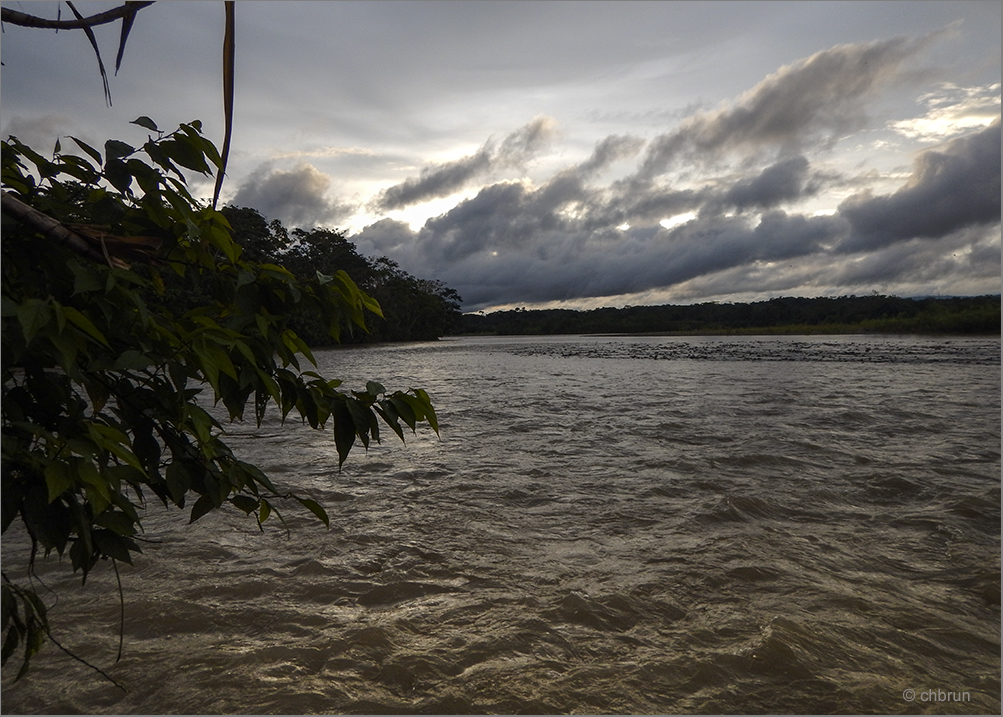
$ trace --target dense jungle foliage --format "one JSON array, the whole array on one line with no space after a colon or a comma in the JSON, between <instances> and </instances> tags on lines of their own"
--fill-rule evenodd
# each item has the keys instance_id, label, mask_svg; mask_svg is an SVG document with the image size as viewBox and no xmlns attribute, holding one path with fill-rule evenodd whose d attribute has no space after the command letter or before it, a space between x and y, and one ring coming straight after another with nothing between
<instances>
[{"instance_id":1,"label":"dense jungle foliage","mask_svg":"<svg viewBox=\"0 0 1003 717\"><path fill-rule=\"evenodd\" d=\"M256 466L240 460L227 446L220 415L241 420L249 403L258 425L273 402L284 420L293 410L313 428L331 427L340 465L357 442L379 441L381 423L402 439L422 423L439 432L430 396L420 388L390 391L374 380L358 390L340 391L341 381L302 368L301 359L313 363L310 347L344 340L435 338L458 312L459 296L440 283L415 279L389 259L364 260L339 232L287 230L247 209L215 210L227 164L233 123L235 48L235 2L227 1L225 11L222 63L224 132L222 152L205 137L197 119L167 134L146 116L133 121L151 133L140 147L109 139L100 150L70 136L81 155L64 152L58 139L50 159L12 137L2 144L2 532L17 531L31 543L25 561L4 560L2 579L2 665L20 651L19 680L47 641L112 679L58 642L49 625L50 596L43 600L34 570L36 558L56 552L83 581L98 565L129 563L140 550L143 510L151 501L188 512L191 522L218 509L232 508L253 517L259 527L288 504L304 508L329 525L323 506L273 484ZM68 2L75 20L47 19L3 7L3 22L23 27L83 30L97 58L107 104L111 103L108 77L92 27L121 20L116 72L137 13L153 2L130 2L85 18ZM196 200L188 191L186 173L216 176L212 204ZM367 294L345 269L350 269L373 295ZM379 302L393 308L385 319Z\"/></svg>"},{"instance_id":2,"label":"dense jungle foliage","mask_svg":"<svg viewBox=\"0 0 1003 717\"><path fill-rule=\"evenodd\" d=\"M459 331L465 334L530 335L600 333L789 333L793 334L836 333L998 334L1001 328L1001 295L914 299L880 295L825 298L804 298L786 297L751 303L705 303L692 305L633 306L582 311L557 309L537 310L519 309L482 314L464 314L459 324Z\"/></svg>"},{"instance_id":3,"label":"dense jungle foliage","mask_svg":"<svg viewBox=\"0 0 1003 717\"><path fill-rule=\"evenodd\" d=\"M370 266L335 234L293 232L288 248L270 233L243 250L226 215L191 197L185 172L207 175L222 171L222 158L196 120L166 134L147 116L133 122L151 132L142 147L111 139L100 150L72 137L81 155L63 152L58 141L50 160L12 137L2 144L2 508L2 529L26 533L31 552L23 563L5 560L2 575L3 663L21 649L19 678L47 639L55 643L33 571L36 558L52 553L68 557L64 565L84 578L100 564L130 563L140 551L144 507L153 502L187 512L192 522L221 507L242 511L260 526L287 505L304 508L328 525L322 505L274 484L259 468L239 459L227 444L222 419L243 419L248 404L258 425L272 403L284 418L294 411L311 427L331 430L340 465L355 445L379 441L381 423L402 439L421 422L439 430L430 397L419 387L391 392L375 380L352 391L302 365L314 359L293 321L329 341L367 332L367 318L380 317L380 304L360 288L344 268L354 256L361 270ZM360 276L392 303L394 286L417 283L390 263L378 263ZM230 211L244 238L258 221L250 211ZM292 271L273 260L278 249L286 249Z\"/></svg>"},{"instance_id":4,"label":"dense jungle foliage","mask_svg":"<svg viewBox=\"0 0 1003 717\"><path fill-rule=\"evenodd\" d=\"M346 272L360 288L379 303L383 315L370 317L365 331L353 331L340 337L340 343L358 343L433 340L456 331L460 317L460 295L440 281L417 278L405 271L394 261L386 257L371 259L359 254L355 245L347 240L344 231L318 228L308 231L298 228L288 229L278 220L267 221L256 209L226 206L221 211L231 225L234 241L243 248L243 256L252 261L280 264L298 276L311 276L316 270L329 275L341 269ZM307 306L290 316L291 327L311 347L329 346L334 342L318 313ZM196 304L201 299L174 292L170 295L172 301L190 301Z\"/></svg>"}]
</instances>

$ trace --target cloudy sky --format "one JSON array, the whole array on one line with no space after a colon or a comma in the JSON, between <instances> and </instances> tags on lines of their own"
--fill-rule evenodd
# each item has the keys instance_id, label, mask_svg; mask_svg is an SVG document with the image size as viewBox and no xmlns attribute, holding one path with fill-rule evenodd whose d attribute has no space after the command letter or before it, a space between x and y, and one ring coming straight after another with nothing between
<instances>
[{"instance_id":1,"label":"cloudy sky","mask_svg":"<svg viewBox=\"0 0 1003 717\"><path fill-rule=\"evenodd\" d=\"M255 209L290 226L343 228L365 256L389 256L417 276L440 279L460 293L467 311L516 306L572 308L853 294L965 295L1000 292L1000 141L1001 7L1000 2L547 2L511 1L306 2L241 0L237 5L236 125L224 200ZM140 11L106 107L94 57L82 32L26 29L5 24L1 40L0 133L48 150L59 136L73 135L98 146L111 137L139 144L147 132L128 121L147 114L165 129L198 117L217 144L222 142L221 65L223 2L161 2ZM4 2L2 6L55 19L60 2ZM97 32L107 65L113 64L119 30L117 23ZM87 16L119 3L79 1L75 6Z\"/></svg>"}]
</instances>

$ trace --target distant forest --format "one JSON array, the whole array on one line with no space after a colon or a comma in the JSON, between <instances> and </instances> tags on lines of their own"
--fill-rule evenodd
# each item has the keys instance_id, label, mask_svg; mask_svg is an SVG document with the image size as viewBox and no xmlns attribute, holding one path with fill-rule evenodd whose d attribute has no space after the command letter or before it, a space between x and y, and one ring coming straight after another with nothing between
<instances>
[{"instance_id":1,"label":"distant forest","mask_svg":"<svg viewBox=\"0 0 1003 717\"><path fill-rule=\"evenodd\" d=\"M330 275L343 269L360 288L379 302L384 317L369 314L366 318L367 332L343 325L341 344L433 340L456 331L460 315L461 296L442 282L413 276L388 257L369 258L360 254L341 230L288 228L277 220L268 221L254 208L226 206L221 211L232 227L234 240L242 247L244 259L282 265L297 276L310 277L318 272ZM321 317L305 310L291 317L291 326L310 347L327 346L336 343L328 333ZM165 301L182 310L199 306L206 299L168 284Z\"/></svg>"},{"instance_id":2,"label":"distant forest","mask_svg":"<svg viewBox=\"0 0 1003 717\"><path fill-rule=\"evenodd\" d=\"M632 306L581 311L560 309L533 310L519 309L482 314L464 314L459 322L457 333L489 335L610 334L774 333L779 334L889 333L956 334L999 334L1001 327L1001 296L997 294L976 297L924 298L903 298L881 295L804 298L786 297L751 303L704 303L692 305Z\"/></svg>"}]
</instances>

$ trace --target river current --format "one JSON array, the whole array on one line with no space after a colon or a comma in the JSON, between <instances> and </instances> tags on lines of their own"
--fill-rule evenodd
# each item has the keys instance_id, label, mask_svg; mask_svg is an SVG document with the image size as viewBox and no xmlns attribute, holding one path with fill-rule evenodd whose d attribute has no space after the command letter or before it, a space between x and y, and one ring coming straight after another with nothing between
<instances>
[{"instance_id":1,"label":"river current","mask_svg":"<svg viewBox=\"0 0 1003 717\"><path fill-rule=\"evenodd\" d=\"M3 713L988 713L1000 712L1000 342L998 338L842 337L609 337L471 338L317 352L321 373L360 389L371 378L391 388L425 387L439 411L441 438L425 427L403 445L386 429L382 445L356 449L339 473L332 435L272 417L259 429L250 423L226 426L241 457L257 462L277 483L322 502L332 518L330 531L296 506L283 509L288 531L272 516L263 530L237 510L193 523L150 507L143 556L120 570L125 596L123 654L116 663L120 609L114 572L99 566L83 588L54 557L37 566L57 639L122 683L123 692L48 645L26 678L13 684L14 664L3 669ZM4 537L5 570L25 547L14 534Z\"/></svg>"}]
</instances>

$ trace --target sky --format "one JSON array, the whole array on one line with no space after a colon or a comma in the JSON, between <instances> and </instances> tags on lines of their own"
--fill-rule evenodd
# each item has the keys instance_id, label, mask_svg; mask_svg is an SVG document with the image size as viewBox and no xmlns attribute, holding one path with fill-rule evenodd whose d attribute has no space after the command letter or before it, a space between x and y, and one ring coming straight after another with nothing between
<instances>
[{"instance_id":1,"label":"sky","mask_svg":"<svg viewBox=\"0 0 1003 717\"><path fill-rule=\"evenodd\" d=\"M240 0L236 4L236 120L222 201L251 208L290 227L343 229L364 256L387 256L418 277L441 280L462 295L464 311L757 301L782 296L996 294L1001 288L1000 171L1001 2L935 2L674 2L446 1L364 2ZM97 147L110 137L140 145L149 133L129 121L148 115L164 130L198 118L218 147L223 137L221 75L224 3L161 1L139 12L106 105L95 58L83 32L26 29L5 23L0 38L0 133L49 152L58 137L75 136ZM72 16L63 2L2 2L4 7L45 17ZM106 66L114 65L120 24L96 29ZM74 6L88 16L119 4L81 0ZM212 181L195 176L192 187L211 197Z\"/></svg>"}]
</instances>

